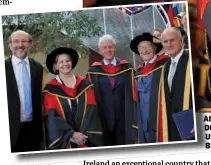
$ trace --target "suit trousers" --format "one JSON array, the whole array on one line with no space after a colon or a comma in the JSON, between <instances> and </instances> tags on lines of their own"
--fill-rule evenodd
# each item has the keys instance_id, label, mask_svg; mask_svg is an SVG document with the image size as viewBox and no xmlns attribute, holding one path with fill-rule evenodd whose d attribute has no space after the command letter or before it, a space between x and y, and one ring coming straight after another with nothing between
<instances>
[{"instance_id":1,"label":"suit trousers","mask_svg":"<svg viewBox=\"0 0 211 165\"><path fill-rule=\"evenodd\" d=\"M36 135L33 131L35 127L35 124L31 121L29 122L21 122L19 132L19 134L15 148L14 147L13 152L20 152L35 151L39 151L40 149L40 144L36 139Z\"/></svg>"}]
</instances>

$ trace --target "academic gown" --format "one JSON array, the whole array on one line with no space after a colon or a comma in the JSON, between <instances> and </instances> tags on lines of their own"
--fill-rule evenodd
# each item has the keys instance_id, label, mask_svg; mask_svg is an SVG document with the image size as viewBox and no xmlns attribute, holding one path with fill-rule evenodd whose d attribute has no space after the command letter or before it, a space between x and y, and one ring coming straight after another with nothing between
<instances>
[{"instance_id":1,"label":"academic gown","mask_svg":"<svg viewBox=\"0 0 211 165\"><path fill-rule=\"evenodd\" d=\"M94 87L95 91L96 101L99 107L99 112L103 128L104 135L105 145L114 145L135 144L138 140L137 113L136 106L136 97L134 77L134 69L129 63L124 60L122 60L115 66L104 65L103 62L96 62L90 67L88 71L87 76L92 83L94 83ZM113 87L110 81L110 77L115 80L115 85L114 83Z\"/></svg>"},{"instance_id":2,"label":"academic gown","mask_svg":"<svg viewBox=\"0 0 211 165\"><path fill-rule=\"evenodd\" d=\"M103 146L103 140L102 135L103 135L94 96L94 93L92 89L93 84L88 81L82 77L78 75L76 78L76 84L74 88L70 88L63 85L55 79L50 80L44 89L43 93L44 99L45 115L46 127L47 145L47 149L58 149L67 148L86 147ZM70 138L71 138L74 132L80 132L89 137L86 144L82 146L78 146L75 142L70 142ZM73 100L77 99L78 101L76 114L74 119L69 105L68 100Z\"/></svg>"},{"instance_id":3,"label":"academic gown","mask_svg":"<svg viewBox=\"0 0 211 165\"><path fill-rule=\"evenodd\" d=\"M156 142L157 119L157 114L158 96L159 86L162 67L163 67L168 58L169 57L165 55L161 55L156 58L154 62L149 64L144 67L141 64L138 68L135 75L137 85L138 99L138 112L140 116L141 120L142 130L139 129L139 132L143 131L146 144L147 143L151 143Z\"/></svg>"},{"instance_id":4,"label":"academic gown","mask_svg":"<svg viewBox=\"0 0 211 165\"><path fill-rule=\"evenodd\" d=\"M181 141L181 139L178 131L172 116L173 113L179 112L193 108L192 101L191 83L190 70L190 64L189 53L186 51L184 51L178 62L176 71L175 72L172 82L172 87L171 92L170 92L168 84L168 75L171 62L171 59L168 60L162 70L161 77L162 78L160 87L159 100L158 124L157 141L159 142L176 141Z\"/></svg>"}]
</instances>

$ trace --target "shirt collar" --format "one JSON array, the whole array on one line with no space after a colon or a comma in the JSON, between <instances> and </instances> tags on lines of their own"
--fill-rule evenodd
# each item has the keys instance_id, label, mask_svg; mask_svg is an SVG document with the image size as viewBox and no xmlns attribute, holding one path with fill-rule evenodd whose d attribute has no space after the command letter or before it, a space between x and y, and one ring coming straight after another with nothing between
<instances>
[{"instance_id":1,"label":"shirt collar","mask_svg":"<svg viewBox=\"0 0 211 165\"><path fill-rule=\"evenodd\" d=\"M178 63L179 60L183 53L184 49L182 49L173 59L171 56L171 61L173 61L177 63Z\"/></svg>"},{"instance_id":2,"label":"shirt collar","mask_svg":"<svg viewBox=\"0 0 211 165\"><path fill-rule=\"evenodd\" d=\"M116 65L117 63L117 61L115 57L111 60L113 61L109 61L105 59L103 60L105 65L111 64Z\"/></svg>"},{"instance_id":3,"label":"shirt collar","mask_svg":"<svg viewBox=\"0 0 211 165\"><path fill-rule=\"evenodd\" d=\"M23 60L19 58L14 55L12 55L12 62L16 65L18 64ZM25 58L26 59L22 59L28 64L29 64L29 59L27 55Z\"/></svg>"},{"instance_id":4,"label":"shirt collar","mask_svg":"<svg viewBox=\"0 0 211 165\"><path fill-rule=\"evenodd\" d=\"M62 82L59 76L60 75L56 75L55 79L62 84ZM76 77L73 73L73 79L76 84Z\"/></svg>"},{"instance_id":5,"label":"shirt collar","mask_svg":"<svg viewBox=\"0 0 211 165\"><path fill-rule=\"evenodd\" d=\"M149 63L153 63L157 57L157 55L154 55L154 56L150 61L146 62L144 62L145 65Z\"/></svg>"}]
</instances>

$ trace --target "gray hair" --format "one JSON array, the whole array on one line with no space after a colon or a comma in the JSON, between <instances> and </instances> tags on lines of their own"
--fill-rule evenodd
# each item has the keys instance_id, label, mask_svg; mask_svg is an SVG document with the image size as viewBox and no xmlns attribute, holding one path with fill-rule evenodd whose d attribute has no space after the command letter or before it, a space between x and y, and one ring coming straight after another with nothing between
<instances>
[{"instance_id":1,"label":"gray hair","mask_svg":"<svg viewBox=\"0 0 211 165\"><path fill-rule=\"evenodd\" d=\"M171 32L176 32L178 35L178 37L182 37L182 35L180 29L176 27L172 27L165 29L161 35L161 40L162 38L165 33L170 31Z\"/></svg>"},{"instance_id":2,"label":"gray hair","mask_svg":"<svg viewBox=\"0 0 211 165\"><path fill-rule=\"evenodd\" d=\"M113 43L115 46L116 44L116 43L112 35L108 34L104 35L103 36L99 38L98 45L98 49L102 43L102 42L109 41Z\"/></svg>"},{"instance_id":3,"label":"gray hair","mask_svg":"<svg viewBox=\"0 0 211 165\"><path fill-rule=\"evenodd\" d=\"M31 42L32 40L32 36L28 33L22 30L18 30L14 32L13 32L8 39L9 44L10 43L13 36L16 34L20 33L25 35L28 36L29 41Z\"/></svg>"}]
</instances>

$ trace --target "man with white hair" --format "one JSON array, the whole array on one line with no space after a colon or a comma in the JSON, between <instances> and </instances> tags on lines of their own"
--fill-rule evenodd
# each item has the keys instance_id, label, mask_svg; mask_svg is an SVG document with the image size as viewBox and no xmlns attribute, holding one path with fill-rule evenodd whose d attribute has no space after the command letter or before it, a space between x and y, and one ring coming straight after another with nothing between
<instances>
[{"instance_id":1,"label":"man with white hair","mask_svg":"<svg viewBox=\"0 0 211 165\"><path fill-rule=\"evenodd\" d=\"M6 78L7 86L8 109L9 113L10 135L11 147L11 151L14 152L34 151L38 151L42 148L40 148L42 140L42 108L41 95L43 75L43 68L41 64L34 60L28 57L29 55L29 50L32 45L32 38L26 31L19 30L12 33L9 39L9 47L13 55L5 61Z\"/></svg>"},{"instance_id":2,"label":"man with white hair","mask_svg":"<svg viewBox=\"0 0 211 165\"><path fill-rule=\"evenodd\" d=\"M189 53L183 49L184 39L181 34L180 30L174 27L172 27L165 30L164 31L161 36L161 40L165 53L169 55L170 59L166 63L163 69L161 76L162 77L160 99L160 105L158 115L158 132L157 141L161 142L162 141L176 141L194 139L194 130L193 113L192 109L193 107L192 102L191 79L190 72L191 72L190 68L190 64Z\"/></svg>"},{"instance_id":3,"label":"man with white hair","mask_svg":"<svg viewBox=\"0 0 211 165\"><path fill-rule=\"evenodd\" d=\"M99 53L103 56L103 60L99 62L94 62L89 69L87 74L90 81L94 84L96 99L103 129L105 142L105 145L115 145L134 144L138 141L137 113L135 104L136 102L136 95L134 81L134 68L125 60L119 60L115 57L116 53L116 43L112 36L107 34L101 37L98 44L99 49Z\"/></svg>"}]
</instances>

